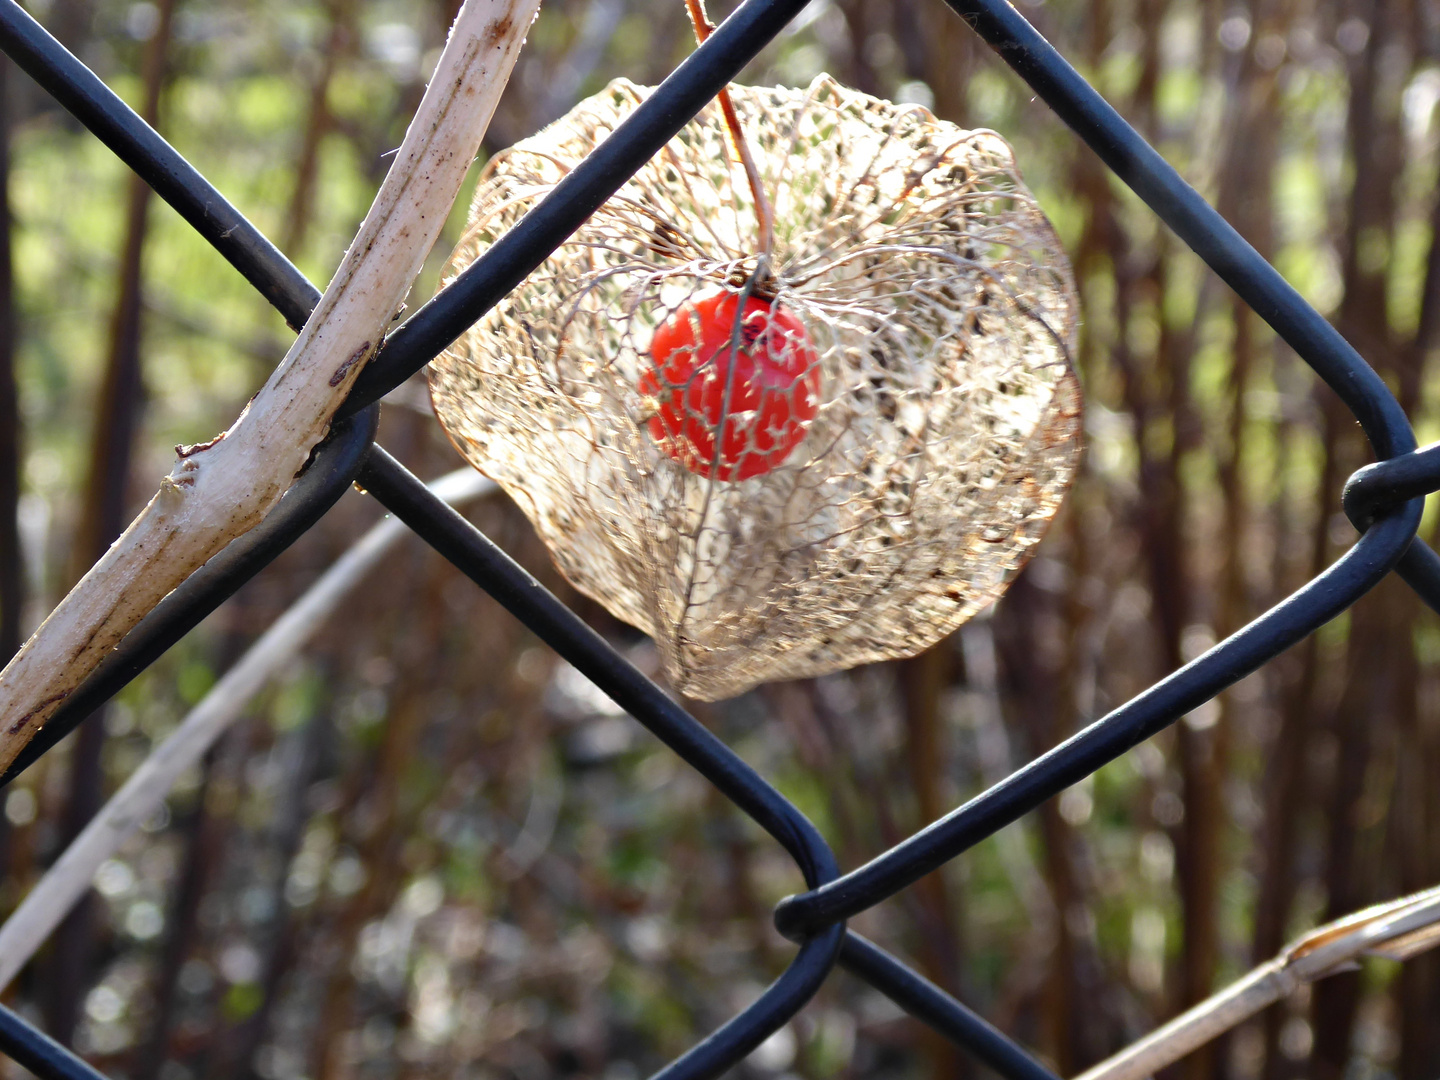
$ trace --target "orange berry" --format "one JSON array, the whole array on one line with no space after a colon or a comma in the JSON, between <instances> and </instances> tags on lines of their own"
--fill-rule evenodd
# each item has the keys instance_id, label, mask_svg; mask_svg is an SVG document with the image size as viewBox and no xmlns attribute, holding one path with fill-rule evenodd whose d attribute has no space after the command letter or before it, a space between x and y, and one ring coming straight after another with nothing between
<instances>
[{"instance_id":1,"label":"orange berry","mask_svg":"<svg viewBox=\"0 0 1440 1080\"><path fill-rule=\"evenodd\" d=\"M818 354L800 320L773 301L749 297L736 335L737 295L722 291L682 305L655 331L651 349L653 368L642 373L638 389L658 402L658 411L648 422L648 430L662 450L699 476L725 481L743 480L772 471L785 461L803 438L819 410L821 379Z\"/></svg>"}]
</instances>

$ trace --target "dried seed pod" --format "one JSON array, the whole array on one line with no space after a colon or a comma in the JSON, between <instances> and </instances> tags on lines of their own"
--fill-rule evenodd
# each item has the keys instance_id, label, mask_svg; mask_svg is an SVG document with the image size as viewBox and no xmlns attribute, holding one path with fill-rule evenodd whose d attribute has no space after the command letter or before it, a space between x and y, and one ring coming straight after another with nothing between
<instances>
[{"instance_id":1,"label":"dried seed pod","mask_svg":"<svg viewBox=\"0 0 1440 1080\"><path fill-rule=\"evenodd\" d=\"M573 585L655 639L675 687L693 697L716 700L770 679L810 676L922 651L998 596L1038 542L1071 480L1079 451L1080 393L1069 361L1078 315L1072 273L1052 229L1019 177L1008 145L992 131L964 131L914 106L899 106L849 90L823 75L806 90L731 87L776 216L773 258L756 259L753 200L714 105L697 117L528 279L430 367L435 411L462 454L517 499ZM446 273L453 276L480 256L651 92L618 80L556 123L493 159L476 193L469 228Z\"/></svg>"}]
</instances>

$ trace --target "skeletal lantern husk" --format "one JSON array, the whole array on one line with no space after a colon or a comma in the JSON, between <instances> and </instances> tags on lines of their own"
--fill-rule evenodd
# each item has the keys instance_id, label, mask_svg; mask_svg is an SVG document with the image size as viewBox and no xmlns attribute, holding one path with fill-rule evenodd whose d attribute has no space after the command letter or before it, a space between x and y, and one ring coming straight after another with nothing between
<instances>
[{"instance_id":1,"label":"skeletal lantern husk","mask_svg":"<svg viewBox=\"0 0 1440 1080\"><path fill-rule=\"evenodd\" d=\"M936 120L927 110L874 99L819 76L807 89L730 88L776 216L772 274L760 288L805 324L821 368L821 404L800 445L775 469L739 481L708 479L678 461L654 437L657 402L638 388L653 366L651 336L689 300L745 289L757 266L754 202L715 105L707 107L531 276L430 366L435 412L460 452L518 501L573 585L654 638L675 688L707 701L731 696L767 680L810 676L923 651L1000 595L1039 541L1073 476L1079 451L1080 393L1070 362L1078 302L1068 262L1000 136ZM652 92L621 80L491 161L476 193L467 230L446 271L457 275L506 232Z\"/></svg>"}]
</instances>

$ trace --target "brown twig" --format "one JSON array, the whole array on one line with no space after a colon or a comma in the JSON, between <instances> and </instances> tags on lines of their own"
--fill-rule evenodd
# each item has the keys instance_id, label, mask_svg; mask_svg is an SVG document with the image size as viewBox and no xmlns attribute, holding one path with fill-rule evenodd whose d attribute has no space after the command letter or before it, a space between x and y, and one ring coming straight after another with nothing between
<instances>
[{"instance_id":1,"label":"brown twig","mask_svg":"<svg viewBox=\"0 0 1440 1080\"><path fill-rule=\"evenodd\" d=\"M760 175L746 140L737 114L727 89L721 89L717 96L736 154L745 171L754 199L760 237L761 254L767 261L773 250L774 235L773 224L773 210L764 192ZM703 44L715 27L709 20L702 0L685 0L698 45Z\"/></svg>"}]
</instances>

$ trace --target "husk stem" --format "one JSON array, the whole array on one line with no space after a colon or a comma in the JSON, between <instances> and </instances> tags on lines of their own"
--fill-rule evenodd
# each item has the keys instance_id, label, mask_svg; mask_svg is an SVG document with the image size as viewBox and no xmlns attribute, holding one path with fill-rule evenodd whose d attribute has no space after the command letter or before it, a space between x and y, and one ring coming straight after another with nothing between
<instances>
[{"instance_id":1,"label":"husk stem","mask_svg":"<svg viewBox=\"0 0 1440 1080\"><path fill-rule=\"evenodd\" d=\"M761 266L768 267L774 244L773 209L764 191L760 175L727 88L722 88L717 96L735 152L746 174L754 200L759 234ZM693 26L697 44L703 44L714 28L707 15L703 0L685 0L687 10Z\"/></svg>"}]
</instances>

